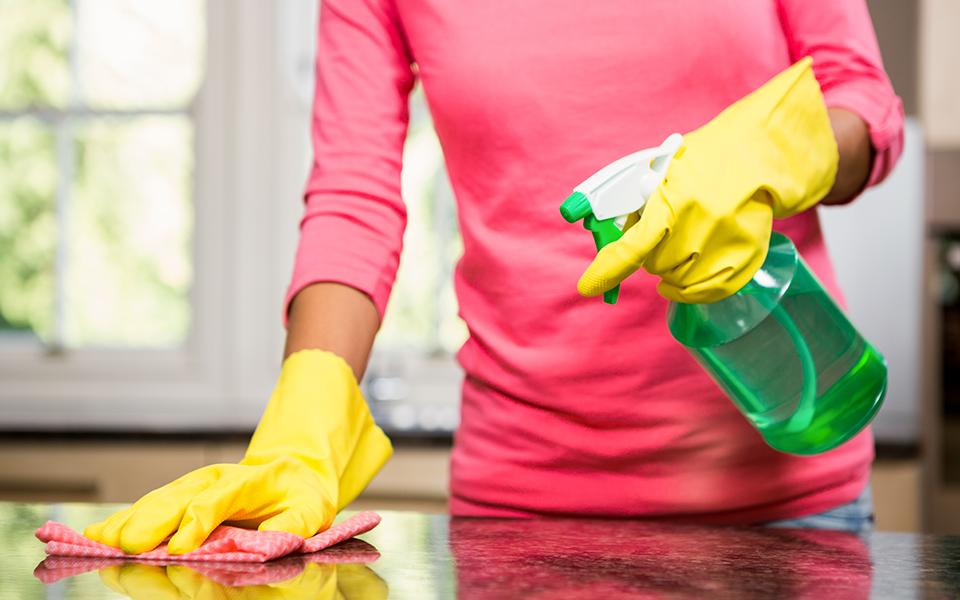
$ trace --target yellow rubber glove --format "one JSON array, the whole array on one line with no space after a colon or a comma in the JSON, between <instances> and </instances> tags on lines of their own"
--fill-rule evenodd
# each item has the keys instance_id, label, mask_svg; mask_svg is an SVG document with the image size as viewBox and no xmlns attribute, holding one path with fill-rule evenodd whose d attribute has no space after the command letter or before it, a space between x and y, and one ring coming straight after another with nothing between
<instances>
[{"instance_id":1,"label":"yellow rubber glove","mask_svg":"<svg viewBox=\"0 0 960 600\"><path fill-rule=\"evenodd\" d=\"M358 564L339 564L309 563L299 575L287 581L277 583L231 587L216 582L183 565L154 566L135 563L129 563L100 569L99 574L102 582L112 590L133 600L360 600L385 600L388 596L387 584L368 567Z\"/></svg>"},{"instance_id":2,"label":"yellow rubber glove","mask_svg":"<svg viewBox=\"0 0 960 600\"><path fill-rule=\"evenodd\" d=\"M734 294L750 280L766 258L773 218L785 218L814 206L829 192L835 179L839 155L821 90L813 73L810 58L802 59L754 92L735 103L703 127L685 136L683 145L671 163L664 180L645 205L638 222L624 232L622 239L604 246L579 281L578 291L592 297L616 286L642 266L648 272L661 278L657 291L667 299L687 303L710 303Z\"/></svg>"},{"instance_id":3,"label":"yellow rubber glove","mask_svg":"<svg viewBox=\"0 0 960 600\"><path fill-rule=\"evenodd\" d=\"M194 550L223 522L242 527L291 532L307 538L330 527L337 512L354 499L389 458L393 450L385 434L375 425L350 367L340 358L325 351L307 350L292 354L284 363L280 378L243 460L238 464L216 464L198 469L144 496L130 508L117 512L105 521L86 528L84 536L133 554L149 551L171 534L168 550L175 555Z\"/></svg>"}]
</instances>

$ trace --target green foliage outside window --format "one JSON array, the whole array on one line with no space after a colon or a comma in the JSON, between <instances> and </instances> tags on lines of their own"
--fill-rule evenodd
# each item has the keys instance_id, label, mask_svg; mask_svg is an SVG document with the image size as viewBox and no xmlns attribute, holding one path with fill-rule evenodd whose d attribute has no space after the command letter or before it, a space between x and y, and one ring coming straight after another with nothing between
<instances>
[{"instance_id":1,"label":"green foliage outside window","mask_svg":"<svg viewBox=\"0 0 960 600\"><path fill-rule=\"evenodd\" d=\"M0 0L0 340L14 332L30 333L52 347L163 348L184 344L189 334L191 318L189 296L193 278L192 266L194 130L188 111L203 74L204 2L195 0Z\"/></svg>"},{"instance_id":2,"label":"green foliage outside window","mask_svg":"<svg viewBox=\"0 0 960 600\"><path fill-rule=\"evenodd\" d=\"M35 107L66 106L70 84L68 52L71 26L69 5L63 0L0 0L0 83L0 110L11 110Z\"/></svg>"},{"instance_id":3,"label":"green foliage outside window","mask_svg":"<svg viewBox=\"0 0 960 600\"><path fill-rule=\"evenodd\" d=\"M54 259L57 229L54 201L58 179L56 168L53 132L35 119L24 117L10 122L0 122L0 283L0 330L34 331L45 337L49 335L53 324L54 276Z\"/></svg>"}]
</instances>

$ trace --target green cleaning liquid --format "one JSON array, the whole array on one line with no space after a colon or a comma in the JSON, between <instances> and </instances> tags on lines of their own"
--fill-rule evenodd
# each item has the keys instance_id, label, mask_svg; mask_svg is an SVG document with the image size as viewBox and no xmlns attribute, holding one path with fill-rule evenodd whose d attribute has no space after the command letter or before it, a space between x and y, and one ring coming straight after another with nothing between
<instances>
[{"instance_id":1,"label":"green cleaning liquid","mask_svg":"<svg viewBox=\"0 0 960 600\"><path fill-rule=\"evenodd\" d=\"M672 303L668 312L669 329L719 385L772 447L785 452L803 455L818 454L841 445L866 427L879 409L886 390L886 361L855 327L801 259L790 239L774 232L766 261L751 281L735 295L712 304L696 305Z\"/></svg>"}]
</instances>

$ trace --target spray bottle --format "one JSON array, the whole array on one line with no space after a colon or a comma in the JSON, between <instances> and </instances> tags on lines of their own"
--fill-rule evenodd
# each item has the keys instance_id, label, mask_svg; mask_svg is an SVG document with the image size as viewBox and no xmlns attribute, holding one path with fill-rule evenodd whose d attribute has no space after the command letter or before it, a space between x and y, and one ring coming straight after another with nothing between
<instances>
[{"instance_id":1,"label":"spray bottle","mask_svg":"<svg viewBox=\"0 0 960 600\"><path fill-rule=\"evenodd\" d=\"M671 333L706 371L773 448L797 455L819 454L843 444L867 426L881 406L886 389L887 371L885 359L860 333L802 259L793 243L784 235L773 232L765 261L751 280L734 295L710 304L669 303L666 320ZM584 218L584 227L593 233L598 250L621 237L624 227L634 219L661 181L683 138L674 133L660 147L632 154L608 165L579 185L560 208L563 218L571 223ZM604 294L605 303L615 304L619 292L616 288Z\"/></svg>"}]
</instances>

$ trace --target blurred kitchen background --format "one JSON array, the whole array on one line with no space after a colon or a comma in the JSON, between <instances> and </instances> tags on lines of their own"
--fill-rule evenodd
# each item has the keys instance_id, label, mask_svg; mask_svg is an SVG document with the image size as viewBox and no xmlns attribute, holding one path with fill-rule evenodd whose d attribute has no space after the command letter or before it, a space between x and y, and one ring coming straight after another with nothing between
<instances>
[{"instance_id":1,"label":"blurred kitchen background","mask_svg":"<svg viewBox=\"0 0 960 600\"><path fill-rule=\"evenodd\" d=\"M301 191L311 158L309 138L316 8L314 0L0 0L0 500L131 502L146 492L206 463L239 460L279 373L283 334L280 316L297 241ZM874 425L877 439L874 490L880 530L960 533L960 37L960 4L955 0L869 0L885 63L908 114L905 153L890 179L848 207L820 209L852 317L890 362L890 389ZM445 511L450 438L458 423L459 370L452 356L466 337L451 284L451 271L461 251L454 205L440 150L420 91L411 98L412 119L404 159L403 190L410 217L397 281L363 386L374 416L395 441L396 455L354 506Z\"/></svg>"}]
</instances>

